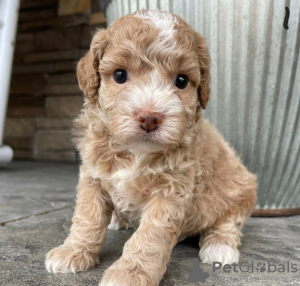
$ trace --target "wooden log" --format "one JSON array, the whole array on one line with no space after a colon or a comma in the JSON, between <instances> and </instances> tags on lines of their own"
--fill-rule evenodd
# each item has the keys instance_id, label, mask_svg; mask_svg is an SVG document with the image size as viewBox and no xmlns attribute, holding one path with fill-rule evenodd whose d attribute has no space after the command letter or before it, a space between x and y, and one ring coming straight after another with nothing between
<instances>
[{"instance_id":1,"label":"wooden log","mask_svg":"<svg viewBox=\"0 0 300 286\"><path fill-rule=\"evenodd\" d=\"M33 95L38 95L42 94L44 90L47 83L47 80L45 76L40 74L38 75L16 75L12 76L11 82L10 93L12 95L28 94Z\"/></svg>"},{"instance_id":2,"label":"wooden log","mask_svg":"<svg viewBox=\"0 0 300 286\"><path fill-rule=\"evenodd\" d=\"M80 13L87 13L91 11L91 0L71 0L73 1L67 0L59 0L58 13L59 16L72 15Z\"/></svg>"},{"instance_id":3,"label":"wooden log","mask_svg":"<svg viewBox=\"0 0 300 286\"><path fill-rule=\"evenodd\" d=\"M30 117L41 116L45 114L45 100L44 96L40 95L42 96L10 96L9 101L7 112L7 116L10 117Z\"/></svg>"},{"instance_id":4,"label":"wooden log","mask_svg":"<svg viewBox=\"0 0 300 286\"><path fill-rule=\"evenodd\" d=\"M13 96L9 98L9 102L8 106L11 107L43 107L45 104L45 98L43 95L37 96L25 96L27 95L22 96L18 95L19 96Z\"/></svg>"},{"instance_id":5,"label":"wooden log","mask_svg":"<svg viewBox=\"0 0 300 286\"><path fill-rule=\"evenodd\" d=\"M31 138L4 138L4 144L6 144L12 147L14 151L18 149L19 150L31 150L33 147L33 137L29 137Z\"/></svg>"},{"instance_id":6,"label":"wooden log","mask_svg":"<svg viewBox=\"0 0 300 286\"><path fill-rule=\"evenodd\" d=\"M62 151L54 150L56 151L47 150L47 151L36 149L33 156L35 160L59 161L76 162L77 160L77 156L75 151Z\"/></svg>"},{"instance_id":7,"label":"wooden log","mask_svg":"<svg viewBox=\"0 0 300 286\"><path fill-rule=\"evenodd\" d=\"M47 77L47 81L49 85L56 85L70 83L78 84L76 73L75 72L73 73L55 74L49 75Z\"/></svg>"},{"instance_id":8,"label":"wooden log","mask_svg":"<svg viewBox=\"0 0 300 286\"><path fill-rule=\"evenodd\" d=\"M74 50L60 51L51 52L37 53L33 53L26 55L23 56L23 62L26 64L38 63L45 62L54 62L70 60L78 59L80 55L80 53L79 49L72 49Z\"/></svg>"},{"instance_id":9,"label":"wooden log","mask_svg":"<svg viewBox=\"0 0 300 286\"><path fill-rule=\"evenodd\" d=\"M78 84L68 84L62 85L62 84L60 85L48 85L45 89L45 93L48 95L56 95L77 94L81 94L82 92L79 88Z\"/></svg>"},{"instance_id":10,"label":"wooden log","mask_svg":"<svg viewBox=\"0 0 300 286\"><path fill-rule=\"evenodd\" d=\"M89 15L89 24L91 25L102 24L102 25L106 24L106 18L103 12L95 12L97 13L93 13Z\"/></svg>"},{"instance_id":11,"label":"wooden log","mask_svg":"<svg viewBox=\"0 0 300 286\"><path fill-rule=\"evenodd\" d=\"M33 136L35 132L35 120L31 118L7 118L6 121L5 126L4 137L7 138L27 138Z\"/></svg>"},{"instance_id":12,"label":"wooden log","mask_svg":"<svg viewBox=\"0 0 300 286\"><path fill-rule=\"evenodd\" d=\"M59 118L37 118L36 123L37 128L40 129L68 129L72 128L73 124L73 119Z\"/></svg>"},{"instance_id":13,"label":"wooden log","mask_svg":"<svg viewBox=\"0 0 300 286\"><path fill-rule=\"evenodd\" d=\"M14 66L13 70L13 74L16 75L25 75L36 74L47 73L68 72L72 72L76 71L77 61L68 61L66 62L52 63L48 63L32 65L20 65Z\"/></svg>"},{"instance_id":14,"label":"wooden log","mask_svg":"<svg viewBox=\"0 0 300 286\"><path fill-rule=\"evenodd\" d=\"M72 138L71 131L69 130L37 130L35 135L34 146L35 149L58 150L74 150L74 147L72 142Z\"/></svg>"},{"instance_id":15,"label":"wooden log","mask_svg":"<svg viewBox=\"0 0 300 286\"><path fill-rule=\"evenodd\" d=\"M24 150L14 149L14 158L19 159L31 159L35 158L33 156L33 152L32 148L31 150Z\"/></svg>"},{"instance_id":16,"label":"wooden log","mask_svg":"<svg viewBox=\"0 0 300 286\"><path fill-rule=\"evenodd\" d=\"M44 63L46 64L28 65L17 65L13 67L13 75L21 75L40 74L49 72L52 73L56 72L56 71L53 63Z\"/></svg>"},{"instance_id":17,"label":"wooden log","mask_svg":"<svg viewBox=\"0 0 300 286\"><path fill-rule=\"evenodd\" d=\"M18 27L18 31L23 32L28 32L37 30L66 27L75 26L81 25L90 23L89 22L89 18L87 14L77 14L79 15L70 16L66 16L58 18L42 19L36 21L24 22L19 24Z\"/></svg>"},{"instance_id":18,"label":"wooden log","mask_svg":"<svg viewBox=\"0 0 300 286\"><path fill-rule=\"evenodd\" d=\"M50 29L43 31L37 31L33 33L26 33L20 32L17 34L15 55L21 55L33 53L52 52L61 51L65 51L77 49L80 45L80 39L81 27L64 27L59 29Z\"/></svg>"},{"instance_id":19,"label":"wooden log","mask_svg":"<svg viewBox=\"0 0 300 286\"><path fill-rule=\"evenodd\" d=\"M32 11L28 11L20 12L19 17L19 23L37 20L45 19L54 18L57 16L57 12L56 9L46 9L48 10Z\"/></svg>"},{"instance_id":20,"label":"wooden log","mask_svg":"<svg viewBox=\"0 0 300 286\"><path fill-rule=\"evenodd\" d=\"M61 96L59 97L48 97L46 107L47 105L47 116L50 117L70 117L72 118L78 115L82 107L83 103L83 97L81 96Z\"/></svg>"},{"instance_id":21,"label":"wooden log","mask_svg":"<svg viewBox=\"0 0 300 286\"><path fill-rule=\"evenodd\" d=\"M51 29L43 31L44 32L39 31L35 33L35 51L40 52L45 52L49 51L50 52L67 50L71 50L79 46L80 42L80 27L66 27L68 28L55 29Z\"/></svg>"},{"instance_id":22,"label":"wooden log","mask_svg":"<svg viewBox=\"0 0 300 286\"><path fill-rule=\"evenodd\" d=\"M91 42L93 35L96 31L97 28L100 28L96 26L92 26L86 25L81 27L80 36L80 47L85 49L89 49L90 47Z\"/></svg>"},{"instance_id":23,"label":"wooden log","mask_svg":"<svg viewBox=\"0 0 300 286\"><path fill-rule=\"evenodd\" d=\"M7 116L16 117L32 117L41 116L45 115L45 111L44 107L22 107L23 106L12 107L8 106L7 111Z\"/></svg>"},{"instance_id":24,"label":"wooden log","mask_svg":"<svg viewBox=\"0 0 300 286\"><path fill-rule=\"evenodd\" d=\"M44 7L57 7L58 3L59 0L23 0L21 1L20 10L22 11L27 10L40 9Z\"/></svg>"}]
</instances>

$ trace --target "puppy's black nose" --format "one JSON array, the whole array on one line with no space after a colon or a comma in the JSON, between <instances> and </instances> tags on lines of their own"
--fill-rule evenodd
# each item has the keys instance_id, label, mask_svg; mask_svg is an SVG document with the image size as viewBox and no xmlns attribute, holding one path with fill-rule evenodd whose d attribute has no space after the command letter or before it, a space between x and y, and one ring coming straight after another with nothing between
<instances>
[{"instance_id":1,"label":"puppy's black nose","mask_svg":"<svg viewBox=\"0 0 300 286\"><path fill-rule=\"evenodd\" d=\"M162 121L162 115L155 113L141 114L141 113L137 115L137 120L140 124L140 127L148 133L157 129L159 125Z\"/></svg>"}]
</instances>

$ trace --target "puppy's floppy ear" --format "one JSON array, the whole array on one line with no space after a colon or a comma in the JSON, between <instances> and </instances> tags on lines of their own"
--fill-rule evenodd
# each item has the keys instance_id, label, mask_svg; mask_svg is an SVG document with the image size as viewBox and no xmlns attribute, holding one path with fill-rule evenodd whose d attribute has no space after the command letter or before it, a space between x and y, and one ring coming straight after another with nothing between
<instances>
[{"instance_id":1,"label":"puppy's floppy ear","mask_svg":"<svg viewBox=\"0 0 300 286\"><path fill-rule=\"evenodd\" d=\"M197 33L196 34L196 39L198 60L200 68L200 73L201 79L200 84L198 87L198 97L200 102L200 106L204 109L206 108L207 103L209 99L210 89L210 59L205 39L202 37Z\"/></svg>"},{"instance_id":2,"label":"puppy's floppy ear","mask_svg":"<svg viewBox=\"0 0 300 286\"><path fill-rule=\"evenodd\" d=\"M99 30L94 36L90 45L90 49L87 53L79 62L77 66L77 76L80 88L83 92L85 97L89 99L90 101L95 103L97 99L98 94L98 90L100 86L100 80L99 67L100 61L104 53L105 49L107 45L107 41L106 30Z\"/></svg>"}]
</instances>

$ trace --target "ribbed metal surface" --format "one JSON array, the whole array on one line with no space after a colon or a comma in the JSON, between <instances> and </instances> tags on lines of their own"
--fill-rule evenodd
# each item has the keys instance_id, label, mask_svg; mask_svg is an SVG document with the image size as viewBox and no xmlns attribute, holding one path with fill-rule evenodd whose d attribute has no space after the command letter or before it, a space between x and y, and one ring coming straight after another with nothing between
<instances>
[{"instance_id":1,"label":"ribbed metal surface","mask_svg":"<svg viewBox=\"0 0 300 286\"><path fill-rule=\"evenodd\" d=\"M224 1L206 0L160 0L155 1L145 0L134 1L124 0L112 0L106 10L108 24L122 15L144 8L167 10L181 16L194 28L207 39L212 61L211 73L212 77L211 88L211 98L205 114L236 150L250 170L258 175L259 187L257 207L271 209L294 208L300 207L300 59L299 55L300 37L300 0L285 1L281 0L228 0ZM285 6L290 8L289 30L284 30L283 25L285 14Z\"/></svg>"}]
</instances>

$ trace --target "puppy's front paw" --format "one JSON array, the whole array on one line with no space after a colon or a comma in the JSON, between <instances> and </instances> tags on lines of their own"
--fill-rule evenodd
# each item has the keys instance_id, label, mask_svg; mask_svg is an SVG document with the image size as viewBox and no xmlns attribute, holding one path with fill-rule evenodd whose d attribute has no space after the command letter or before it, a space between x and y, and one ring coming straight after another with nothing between
<instances>
[{"instance_id":1,"label":"puppy's front paw","mask_svg":"<svg viewBox=\"0 0 300 286\"><path fill-rule=\"evenodd\" d=\"M71 245L64 244L54 249L47 253L45 264L46 268L48 272L59 273L68 273L70 272L75 273L81 271L85 271L90 268L98 264L99 262L99 255L89 253L85 251L80 247L75 247Z\"/></svg>"},{"instance_id":2,"label":"puppy's front paw","mask_svg":"<svg viewBox=\"0 0 300 286\"><path fill-rule=\"evenodd\" d=\"M227 264L238 263L239 259L239 251L235 248L233 248L225 244L217 244L215 245L207 245L209 246L204 245L201 249L199 253L199 256L202 263L213 264L213 262L219 262L223 264Z\"/></svg>"},{"instance_id":3,"label":"puppy's front paw","mask_svg":"<svg viewBox=\"0 0 300 286\"><path fill-rule=\"evenodd\" d=\"M137 267L134 269L128 266L127 262L121 258L115 262L104 274L99 286L154 286L158 285L158 281L147 276L146 273Z\"/></svg>"}]
</instances>

